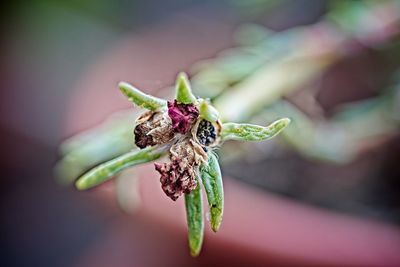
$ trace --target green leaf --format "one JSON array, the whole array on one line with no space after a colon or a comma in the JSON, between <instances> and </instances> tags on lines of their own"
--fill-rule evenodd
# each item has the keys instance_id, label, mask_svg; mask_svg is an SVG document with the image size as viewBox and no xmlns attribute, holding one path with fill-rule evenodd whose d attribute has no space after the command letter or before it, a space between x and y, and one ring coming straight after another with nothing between
<instances>
[{"instance_id":1,"label":"green leaf","mask_svg":"<svg viewBox=\"0 0 400 267\"><path fill-rule=\"evenodd\" d=\"M167 101L150 95L144 93L138 89L129 84L125 82L120 82L118 85L123 94L128 97L129 101L130 101L138 106L149 110L154 111L161 108L165 108L167 104Z\"/></svg>"},{"instance_id":2,"label":"green leaf","mask_svg":"<svg viewBox=\"0 0 400 267\"><path fill-rule=\"evenodd\" d=\"M255 141L258 141L270 139L277 135L282 130L290 123L290 119L286 118L282 118L272 123L266 127L250 124L227 123L223 123L221 135L223 140Z\"/></svg>"},{"instance_id":3,"label":"green leaf","mask_svg":"<svg viewBox=\"0 0 400 267\"><path fill-rule=\"evenodd\" d=\"M200 103L199 108L200 116L204 119L211 122L215 122L218 120L219 116L219 112L211 105L205 100L201 100Z\"/></svg>"},{"instance_id":4,"label":"green leaf","mask_svg":"<svg viewBox=\"0 0 400 267\"><path fill-rule=\"evenodd\" d=\"M55 167L56 181L63 185L68 185L74 182L80 176L95 166L105 162L132 150L133 146L132 129L132 122L135 118L136 112L128 111L124 110L115 114L99 125L72 137L62 143L60 148L62 157L57 163Z\"/></svg>"},{"instance_id":5,"label":"green leaf","mask_svg":"<svg viewBox=\"0 0 400 267\"><path fill-rule=\"evenodd\" d=\"M140 150L136 150L129 152L109 161L98 166L94 168L79 178L76 183L76 187L80 190L85 190L91 188L104 182L110 179L123 170L129 167L140 164L148 162L155 160L159 158L165 154L166 148L156 148L150 147Z\"/></svg>"},{"instance_id":6,"label":"green leaf","mask_svg":"<svg viewBox=\"0 0 400 267\"><path fill-rule=\"evenodd\" d=\"M196 188L191 192L185 195L185 200L186 212L188 228L188 237L190 252L193 257L198 256L201 250L202 245L203 241L204 229L203 206L202 199L202 195L200 189L200 184L198 184Z\"/></svg>"},{"instance_id":7,"label":"green leaf","mask_svg":"<svg viewBox=\"0 0 400 267\"><path fill-rule=\"evenodd\" d=\"M178 103L188 104L192 104L196 101L196 97L193 95L189 81L187 76L185 73L181 72L180 74L179 72L176 82L176 97L175 97Z\"/></svg>"},{"instance_id":8,"label":"green leaf","mask_svg":"<svg viewBox=\"0 0 400 267\"><path fill-rule=\"evenodd\" d=\"M202 165L200 168L200 174L207 196L211 220L210 220L212 231L217 232L221 224L223 215L224 205L224 195L222 177L220 168L218 160L215 154L211 153L210 152L209 157L208 164Z\"/></svg>"}]
</instances>

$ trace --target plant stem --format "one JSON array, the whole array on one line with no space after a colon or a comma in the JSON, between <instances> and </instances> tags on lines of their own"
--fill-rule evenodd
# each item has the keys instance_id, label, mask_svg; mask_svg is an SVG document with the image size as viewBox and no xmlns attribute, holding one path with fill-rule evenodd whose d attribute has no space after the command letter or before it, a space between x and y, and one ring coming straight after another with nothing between
<instances>
[{"instance_id":1,"label":"plant stem","mask_svg":"<svg viewBox=\"0 0 400 267\"><path fill-rule=\"evenodd\" d=\"M188 237L190 252L193 257L198 256L201 250L202 245L203 241L204 229L203 206L202 199L202 195L200 189L200 184L198 184L196 188L191 192L185 195L185 202L187 219L188 229Z\"/></svg>"},{"instance_id":2,"label":"plant stem","mask_svg":"<svg viewBox=\"0 0 400 267\"><path fill-rule=\"evenodd\" d=\"M144 163L155 160L159 158L164 155L166 151L166 147L158 148L149 147L141 150L136 150L129 152L109 161L98 166L94 168L79 178L76 183L76 187L80 190L85 190L93 187L106 181L110 179L118 173L127 168L136 165Z\"/></svg>"}]
</instances>

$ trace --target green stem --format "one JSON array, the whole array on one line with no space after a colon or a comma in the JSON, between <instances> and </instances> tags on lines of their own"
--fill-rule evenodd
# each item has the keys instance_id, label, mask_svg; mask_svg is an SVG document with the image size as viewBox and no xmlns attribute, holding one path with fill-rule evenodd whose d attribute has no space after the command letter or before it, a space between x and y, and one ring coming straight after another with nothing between
<instances>
[{"instance_id":1,"label":"green stem","mask_svg":"<svg viewBox=\"0 0 400 267\"><path fill-rule=\"evenodd\" d=\"M200 189L200 184L198 184L196 188L191 192L185 195L185 202L187 219L188 229L188 238L190 250L191 255L194 257L198 256L201 250L202 244L203 243L204 227L203 208L202 197Z\"/></svg>"},{"instance_id":2,"label":"green stem","mask_svg":"<svg viewBox=\"0 0 400 267\"><path fill-rule=\"evenodd\" d=\"M270 139L277 135L281 131L290 123L290 119L284 118L276 121L272 123L266 127L250 124L227 123L223 123L221 136L224 141L228 140L249 141L260 141Z\"/></svg>"},{"instance_id":3,"label":"green stem","mask_svg":"<svg viewBox=\"0 0 400 267\"><path fill-rule=\"evenodd\" d=\"M80 190L85 190L91 188L104 182L110 179L123 170L129 167L140 164L148 162L155 160L159 158L165 154L166 148L156 148L151 147L141 150L136 150L129 152L109 161L98 166L94 168L79 178L76 183L76 187Z\"/></svg>"}]
</instances>

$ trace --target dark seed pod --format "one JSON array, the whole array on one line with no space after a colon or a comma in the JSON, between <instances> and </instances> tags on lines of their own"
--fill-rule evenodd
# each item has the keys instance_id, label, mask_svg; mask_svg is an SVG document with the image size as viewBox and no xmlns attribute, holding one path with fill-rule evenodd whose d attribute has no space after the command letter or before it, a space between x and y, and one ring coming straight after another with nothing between
<instances>
[{"instance_id":1,"label":"dark seed pod","mask_svg":"<svg viewBox=\"0 0 400 267\"><path fill-rule=\"evenodd\" d=\"M214 123L203 119L198 122L193 129L193 130L192 134L197 143L204 147L214 146L218 145L219 141L219 137L221 129L221 125L220 125L219 121L215 122Z\"/></svg>"},{"instance_id":2,"label":"dark seed pod","mask_svg":"<svg viewBox=\"0 0 400 267\"><path fill-rule=\"evenodd\" d=\"M213 126L211 122L204 120L202 120L199 124L199 126L197 130L196 136L200 144L204 146L208 146L214 142L215 142L216 138L216 130L214 126Z\"/></svg>"}]
</instances>

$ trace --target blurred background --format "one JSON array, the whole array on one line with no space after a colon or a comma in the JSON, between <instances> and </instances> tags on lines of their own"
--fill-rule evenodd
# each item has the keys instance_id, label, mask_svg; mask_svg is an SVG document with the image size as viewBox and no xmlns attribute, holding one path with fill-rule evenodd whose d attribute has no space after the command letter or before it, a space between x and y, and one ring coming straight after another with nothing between
<instances>
[{"instance_id":1,"label":"blurred background","mask_svg":"<svg viewBox=\"0 0 400 267\"><path fill-rule=\"evenodd\" d=\"M1 196L0 259L2 266L209 266L219 265L242 266L400 266L400 1L301 0L297 1L250 0L199 1L195 0L149 1L53 1L37 0L2 3L0 21L1 42L0 89ZM203 251L199 258L190 258L186 243L185 217L182 200L172 203L162 194L157 176L149 165L127 172L116 180L88 192L76 192L71 183L77 176L92 166L133 148L133 120L138 113L117 90L117 83L122 80L130 82L147 92L167 97L179 70L188 72L197 95L210 98L223 115L225 120L265 124L281 117L291 117L292 123L279 137L271 141L254 144L227 143L220 153L226 189L226 208L224 222L218 234L206 233Z\"/></svg>"}]
</instances>

